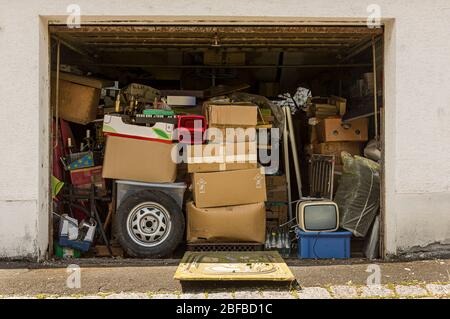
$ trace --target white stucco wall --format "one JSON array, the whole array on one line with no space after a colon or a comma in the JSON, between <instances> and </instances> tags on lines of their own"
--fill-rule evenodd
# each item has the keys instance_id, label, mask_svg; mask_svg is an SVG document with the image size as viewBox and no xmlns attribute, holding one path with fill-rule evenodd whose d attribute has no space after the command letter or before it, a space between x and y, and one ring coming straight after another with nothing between
<instances>
[{"instance_id":1,"label":"white stucco wall","mask_svg":"<svg viewBox=\"0 0 450 319\"><path fill-rule=\"evenodd\" d=\"M395 254L420 246L425 247L433 243L450 244L450 31L450 2L446 0L375 0L336 0L219 1L215 0L193 1L136 0L132 1L102 0L93 1L83 0L58 1L42 0L14 1L0 0L0 148L3 154L0 169L0 257L37 257L44 256L48 242L48 138L48 38L45 25L49 22L65 22L67 5L73 3L80 4L84 23L116 22L133 23L216 23L221 22L248 23L332 23L365 22L367 6L375 1L381 6L383 20L386 24L386 72L385 77L386 109L386 249L388 254Z\"/></svg>"}]
</instances>

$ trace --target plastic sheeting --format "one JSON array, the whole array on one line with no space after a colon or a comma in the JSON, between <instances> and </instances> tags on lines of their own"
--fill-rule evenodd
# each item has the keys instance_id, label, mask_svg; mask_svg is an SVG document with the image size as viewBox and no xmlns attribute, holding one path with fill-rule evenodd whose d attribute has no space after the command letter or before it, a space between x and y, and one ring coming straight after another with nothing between
<instances>
[{"instance_id":1,"label":"plastic sheeting","mask_svg":"<svg viewBox=\"0 0 450 319\"><path fill-rule=\"evenodd\" d=\"M343 173L339 183L335 199L340 211L340 226L345 229L352 232L357 237L365 237L377 214L380 206L380 167L378 163L363 157L357 156L354 157L348 153L342 151Z\"/></svg>"},{"instance_id":2,"label":"plastic sheeting","mask_svg":"<svg viewBox=\"0 0 450 319\"><path fill-rule=\"evenodd\" d=\"M307 103L308 99L312 97L312 94L310 90L305 88L299 87L298 87L295 94L293 96L289 93L279 94L281 95L277 96L281 99L273 102L281 107L285 107L286 106L290 108L291 110L291 114L294 115L298 111L305 108Z\"/></svg>"}]
</instances>

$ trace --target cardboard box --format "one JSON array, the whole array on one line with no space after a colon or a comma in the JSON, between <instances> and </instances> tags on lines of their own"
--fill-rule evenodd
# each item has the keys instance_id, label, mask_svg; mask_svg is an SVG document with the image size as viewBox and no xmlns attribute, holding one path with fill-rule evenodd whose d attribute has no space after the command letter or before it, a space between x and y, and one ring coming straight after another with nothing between
<instances>
[{"instance_id":1,"label":"cardboard box","mask_svg":"<svg viewBox=\"0 0 450 319\"><path fill-rule=\"evenodd\" d=\"M204 242L249 242L264 243L266 226L265 209L264 203L257 203L256 204L209 208L199 208L192 202L187 202L187 240L189 243Z\"/></svg>"},{"instance_id":2,"label":"cardboard box","mask_svg":"<svg viewBox=\"0 0 450 319\"><path fill-rule=\"evenodd\" d=\"M192 173L193 194L195 205L200 208L216 207L225 206L251 204L266 201L266 191L264 173L263 167L254 169L203 173Z\"/></svg>"},{"instance_id":3,"label":"cardboard box","mask_svg":"<svg viewBox=\"0 0 450 319\"><path fill-rule=\"evenodd\" d=\"M173 144L114 136L108 136L106 144L105 155L103 166L103 178L121 179L146 182L164 183L175 182L177 164L172 161L171 154Z\"/></svg>"},{"instance_id":4,"label":"cardboard box","mask_svg":"<svg viewBox=\"0 0 450 319\"><path fill-rule=\"evenodd\" d=\"M362 142L326 142L328 143L312 144L314 154L333 155L335 156L335 164L342 164L341 156L341 152L345 151L353 155L361 155L362 146Z\"/></svg>"},{"instance_id":5,"label":"cardboard box","mask_svg":"<svg viewBox=\"0 0 450 319\"><path fill-rule=\"evenodd\" d=\"M60 79L59 86L59 117L67 121L85 125L95 120L101 92L101 89L75 83ZM52 90L52 97L53 105L56 105L56 97L55 90Z\"/></svg>"},{"instance_id":6,"label":"cardboard box","mask_svg":"<svg viewBox=\"0 0 450 319\"><path fill-rule=\"evenodd\" d=\"M172 143L174 127L174 124L169 123L157 122L152 127L128 124L123 121L123 117L119 115L105 115L102 129L104 134L111 135L136 138L148 140L152 140L161 142Z\"/></svg>"},{"instance_id":7,"label":"cardboard box","mask_svg":"<svg viewBox=\"0 0 450 319\"><path fill-rule=\"evenodd\" d=\"M205 110L205 116L207 120L209 127L253 127L257 125L257 106L252 104L245 103L241 104L214 104L206 103Z\"/></svg>"},{"instance_id":8,"label":"cardboard box","mask_svg":"<svg viewBox=\"0 0 450 319\"><path fill-rule=\"evenodd\" d=\"M243 142L241 143L207 144L198 145L187 145L187 155L188 171L189 173L222 171L246 169L257 168L257 142Z\"/></svg>"},{"instance_id":9,"label":"cardboard box","mask_svg":"<svg viewBox=\"0 0 450 319\"><path fill-rule=\"evenodd\" d=\"M359 119L349 122L342 123L341 118L337 118L331 117L332 118L327 118L320 121L317 126L317 130L318 138L321 143L328 142L360 141L360 142L368 140L368 119L366 118Z\"/></svg>"}]
</instances>

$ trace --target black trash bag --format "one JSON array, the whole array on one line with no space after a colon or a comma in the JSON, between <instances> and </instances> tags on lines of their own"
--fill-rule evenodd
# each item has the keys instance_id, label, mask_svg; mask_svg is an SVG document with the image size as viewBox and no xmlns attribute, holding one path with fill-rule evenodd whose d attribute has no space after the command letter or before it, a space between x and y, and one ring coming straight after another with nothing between
<instances>
[{"instance_id":1,"label":"black trash bag","mask_svg":"<svg viewBox=\"0 0 450 319\"><path fill-rule=\"evenodd\" d=\"M351 232L357 237L365 237L379 210L380 204L380 165L373 161L363 157L357 156L354 157L350 154L342 151L343 173L338 185L337 192L334 199L339 208L340 218L340 226L345 229Z\"/></svg>"}]
</instances>

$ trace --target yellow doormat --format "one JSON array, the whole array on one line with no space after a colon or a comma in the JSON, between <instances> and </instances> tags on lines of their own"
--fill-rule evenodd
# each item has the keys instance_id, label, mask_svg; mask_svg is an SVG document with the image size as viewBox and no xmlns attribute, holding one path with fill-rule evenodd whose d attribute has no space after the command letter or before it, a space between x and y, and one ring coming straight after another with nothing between
<instances>
[{"instance_id":1,"label":"yellow doormat","mask_svg":"<svg viewBox=\"0 0 450 319\"><path fill-rule=\"evenodd\" d=\"M224 252L186 252L182 259L174 276L174 279L185 281L294 281L295 277L277 251L229 252Z\"/></svg>"}]
</instances>

